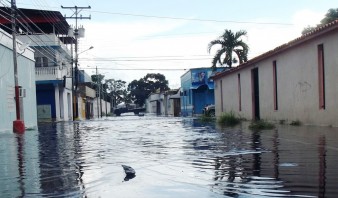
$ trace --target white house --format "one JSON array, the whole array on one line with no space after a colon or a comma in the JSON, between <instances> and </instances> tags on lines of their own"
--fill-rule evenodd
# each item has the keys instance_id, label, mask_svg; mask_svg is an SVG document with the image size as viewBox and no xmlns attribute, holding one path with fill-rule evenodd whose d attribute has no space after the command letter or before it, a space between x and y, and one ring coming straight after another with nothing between
<instances>
[{"instance_id":1,"label":"white house","mask_svg":"<svg viewBox=\"0 0 338 198\"><path fill-rule=\"evenodd\" d=\"M72 120L73 116L72 81L72 63L71 46L74 42L74 38L67 36L69 25L60 12L54 11L27 9L20 9L17 11L20 16L18 18L17 28L21 34L17 35L17 39L27 44L35 50L34 56L35 62L37 110L38 119L42 119L59 121L66 120ZM3 21L2 25L5 26L10 27L11 24L7 21ZM0 10L3 12L10 12L10 10L2 7Z\"/></svg>"},{"instance_id":2,"label":"white house","mask_svg":"<svg viewBox=\"0 0 338 198\"><path fill-rule=\"evenodd\" d=\"M15 84L14 77L13 50L13 43L12 36L1 29L0 30L0 99L0 131L12 130L13 126L13 121L16 120L16 114L15 97L14 88ZM18 55L17 57L18 61L18 85L22 87L23 93L20 98L20 108L21 120L23 120L26 128L37 128L37 121L36 98L35 78L34 59L34 51L30 48L24 48L23 43L18 41L17 43Z\"/></svg>"},{"instance_id":3,"label":"white house","mask_svg":"<svg viewBox=\"0 0 338 198\"><path fill-rule=\"evenodd\" d=\"M338 49L338 21L335 21L276 48L250 60L229 71L223 72L214 76L215 84L215 93L216 115L219 116L224 112L232 111L244 118L251 119L259 119L290 122L295 121L299 121L304 124L319 125L327 125L338 126Z\"/></svg>"},{"instance_id":4,"label":"white house","mask_svg":"<svg viewBox=\"0 0 338 198\"><path fill-rule=\"evenodd\" d=\"M146 102L146 112L148 113L152 113L157 115L172 116L180 116L180 91L178 90L170 90L168 91L155 93L151 93L147 99Z\"/></svg>"}]
</instances>

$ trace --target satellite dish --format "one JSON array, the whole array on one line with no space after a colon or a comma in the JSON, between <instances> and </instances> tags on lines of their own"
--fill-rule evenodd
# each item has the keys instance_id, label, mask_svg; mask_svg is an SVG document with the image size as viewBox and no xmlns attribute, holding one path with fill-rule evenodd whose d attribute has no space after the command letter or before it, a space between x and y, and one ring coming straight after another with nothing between
<instances>
[{"instance_id":1,"label":"satellite dish","mask_svg":"<svg viewBox=\"0 0 338 198\"><path fill-rule=\"evenodd\" d=\"M19 45L19 50L22 51L26 49L28 46L29 48L29 46L31 42L31 41L26 42L28 43L23 43L20 47Z\"/></svg>"}]
</instances>

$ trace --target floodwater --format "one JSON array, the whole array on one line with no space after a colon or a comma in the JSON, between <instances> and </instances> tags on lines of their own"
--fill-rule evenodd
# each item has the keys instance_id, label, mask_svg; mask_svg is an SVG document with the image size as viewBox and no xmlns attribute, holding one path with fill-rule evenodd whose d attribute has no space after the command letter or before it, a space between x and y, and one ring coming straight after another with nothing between
<instances>
[{"instance_id":1,"label":"floodwater","mask_svg":"<svg viewBox=\"0 0 338 198\"><path fill-rule=\"evenodd\" d=\"M6 132L0 132L0 197L84 197L173 198L263 197L338 197L338 129L327 127L294 126L280 125L276 129L254 132L248 129L248 122L232 128L222 128L213 124L203 124L194 119L184 118L160 117L146 115L142 117L127 115L119 117L112 117L88 121L52 123L40 123L38 131L27 131L22 135ZM127 177L121 165L131 166L136 172L135 176Z\"/></svg>"}]
</instances>

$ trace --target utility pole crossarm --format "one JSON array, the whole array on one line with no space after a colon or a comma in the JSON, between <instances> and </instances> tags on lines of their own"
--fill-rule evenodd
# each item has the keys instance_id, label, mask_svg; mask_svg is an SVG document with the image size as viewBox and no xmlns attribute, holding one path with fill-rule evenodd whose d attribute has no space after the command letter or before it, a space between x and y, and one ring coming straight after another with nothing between
<instances>
[{"instance_id":1,"label":"utility pole crossarm","mask_svg":"<svg viewBox=\"0 0 338 198\"><path fill-rule=\"evenodd\" d=\"M73 102L73 120L75 120L77 119L79 115L78 110L78 81L79 83L78 74L78 54L79 56L78 49L78 40L80 35L79 34L78 23L78 19L91 19L91 16L87 17L82 17L82 15L78 16L80 12L84 9L91 9L91 7L90 6L86 7L80 7L76 6L72 7L67 7L61 6L61 8L66 9L70 9L74 12L72 16L70 17L66 17L66 16L63 18L70 19L75 19L75 29L74 33L75 37L75 61L72 56L72 60L74 61L75 68L73 70L73 63L72 66L72 72L76 73L75 74L74 76L72 73L72 77L75 78L75 87L74 84L74 80L72 80L72 84ZM80 29L83 29L84 31L83 27ZM75 105L75 109L74 107Z\"/></svg>"},{"instance_id":2,"label":"utility pole crossarm","mask_svg":"<svg viewBox=\"0 0 338 198\"><path fill-rule=\"evenodd\" d=\"M63 17L66 19L91 19L91 16L87 17L79 16L81 17Z\"/></svg>"}]
</instances>

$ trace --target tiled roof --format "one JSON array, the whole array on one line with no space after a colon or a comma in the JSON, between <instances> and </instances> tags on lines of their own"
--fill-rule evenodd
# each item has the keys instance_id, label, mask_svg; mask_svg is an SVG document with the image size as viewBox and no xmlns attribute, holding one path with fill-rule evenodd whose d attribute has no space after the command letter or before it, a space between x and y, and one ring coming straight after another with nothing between
<instances>
[{"instance_id":1,"label":"tiled roof","mask_svg":"<svg viewBox=\"0 0 338 198\"><path fill-rule=\"evenodd\" d=\"M279 53L304 42L317 37L320 35L324 34L338 28L338 20L336 20L332 22L321 26L317 28L312 31L305 34L300 37L297 38L275 48L258 56L253 58L242 64L229 70L223 72L217 73L214 77L213 75L213 79L217 79L219 78L227 75L250 66L253 64Z\"/></svg>"}]
</instances>

